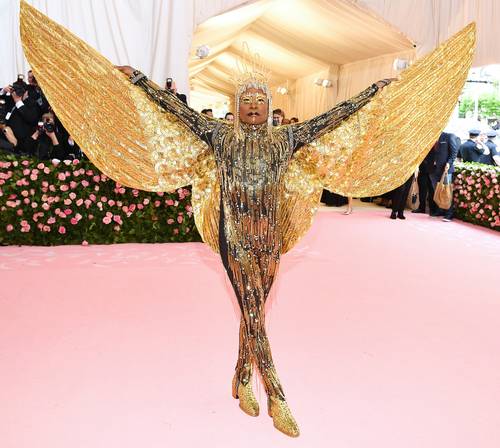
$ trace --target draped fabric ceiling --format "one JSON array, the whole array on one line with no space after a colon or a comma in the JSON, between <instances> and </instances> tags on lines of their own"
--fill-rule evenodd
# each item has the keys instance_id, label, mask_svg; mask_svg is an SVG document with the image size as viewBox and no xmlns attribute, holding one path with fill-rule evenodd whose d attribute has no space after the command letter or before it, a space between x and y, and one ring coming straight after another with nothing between
<instances>
[{"instance_id":1,"label":"draped fabric ceiling","mask_svg":"<svg viewBox=\"0 0 500 448\"><path fill-rule=\"evenodd\" d=\"M304 118L325 110L336 102L351 96L375 80L394 75L392 64L396 57L411 59L413 54L412 43L416 44L416 55L421 56L434 48L472 20L478 23L478 45L474 65L500 63L500 48L494 36L500 25L500 0L202 0L47 0L27 0L32 5L74 32L116 64L129 64L141 69L156 81L163 84L167 75L175 78L180 91L188 92L191 83L193 89L192 104L196 99L231 98L232 87L228 79L234 57L240 53L240 43L245 40L262 55L274 73L272 80L273 86L288 85L290 95L275 95L275 104L283 106L289 116L294 115ZM19 0L0 0L0 26L2 42L0 49L0 82L2 86L13 81L19 72L26 74L28 67L22 53L18 30L18 14ZM202 60L194 58L195 47L206 43L212 48L208 59ZM317 78L334 80L332 88L319 88L312 83Z\"/></svg>"},{"instance_id":2,"label":"draped fabric ceiling","mask_svg":"<svg viewBox=\"0 0 500 448\"><path fill-rule=\"evenodd\" d=\"M201 60L192 54L189 63L189 73L193 100L205 100L214 91L231 99L235 89L230 80L237 58L241 57L243 42L247 42L253 52L257 52L265 64L272 72L271 83L275 105L284 108L289 116L294 115L307 118L334 105L337 101L357 92L380 77L396 75L392 68L394 57L413 59L414 53L413 43L396 29L348 0L260 0L212 18L200 25L194 34L192 48L207 44L211 49L209 57ZM313 84L316 78L331 80L333 84L329 89ZM371 68L367 76L360 72L359 61L363 61ZM286 96L275 93L278 86L288 87L289 92ZM354 72L358 80L349 79Z\"/></svg>"}]
</instances>

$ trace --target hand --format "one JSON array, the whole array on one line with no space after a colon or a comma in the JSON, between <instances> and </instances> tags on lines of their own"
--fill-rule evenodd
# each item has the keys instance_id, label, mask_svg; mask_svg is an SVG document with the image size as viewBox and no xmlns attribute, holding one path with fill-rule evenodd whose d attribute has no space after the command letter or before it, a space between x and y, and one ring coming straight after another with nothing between
<instances>
[{"instance_id":1,"label":"hand","mask_svg":"<svg viewBox=\"0 0 500 448\"><path fill-rule=\"evenodd\" d=\"M59 143L57 138L55 132L46 132L46 134L51 140L53 144L54 145L58 145Z\"/></svg>"},{"instance_id":2,"label":"hand","mask_svg":"<svg viewBox=\"0 0 500 448\"><path fill-rule=\"evenodd\" d=\"M8 141L14 145L15 146L17 146L17 140L12 130L9 126L6 126L3 130L4 133Z\"/></svg>"},{"instance_id":3,"label":"hand","mask_svg":"<svg viewBox=\"0 0 500 448\"><path fill-rule=\"evenodd\" d=\"M12 93L13 89L14 88L10 85L6 85L8 86L3 87L4 94L7 93Z\"/></svg>"},{"instance_id":4,"label":"hand","mask_svg":"<svg viewBox=\"0 0 500 448\"><path fill-rule=\"evenodd\" d=\"M394 81L398 81L398 78L387 78L389 79L385 79L378 81L375 83L379 89L381 89L385 87Z\"/></svg>"},{"instance_id":5,"label":"hand","mask_svg":"<svg viewBox=\"0 0 500 448\"><path fill-rule=\"evenodd\" d=\"M445 168L446 171L448 171L450 167L450 164L448 163L446 163Z\"/></svg>"},{"instance_id":6,"label":"hand","mask_svg":"<svg viewBox=\"0 0 500 448\"><path fill-rule=\"evenodd\" d=\"M133 73L135 70L133 67L129 66L113 66L117 69L123 73L130 77Z\"/></svg>"}]
</instances>

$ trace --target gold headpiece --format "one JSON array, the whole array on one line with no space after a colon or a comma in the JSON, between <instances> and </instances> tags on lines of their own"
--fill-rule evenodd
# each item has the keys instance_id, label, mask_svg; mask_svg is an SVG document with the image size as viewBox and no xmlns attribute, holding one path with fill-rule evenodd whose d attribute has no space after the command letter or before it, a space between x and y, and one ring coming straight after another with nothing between
<instances>
[{"instance_id":1,"label":"gold headpiece","mask_svg":"<svg viewBox=\"0 0 500 448\"><path fill-rule=\"evenodd\" d=\"M236 136L241 136L239 110L240 98L243 93L250 88L260 89L265 93L268 99L268 125L269 133L271 136L272 124L272 96L269 87L270 69L265 66L259 54L251 52L247 42L243 42L242 49L242 56L236 60L236 68L231 79L234 83L236 88L235 97L236 108L235 113L234 127Z\"/></svg>"}]
</instances>

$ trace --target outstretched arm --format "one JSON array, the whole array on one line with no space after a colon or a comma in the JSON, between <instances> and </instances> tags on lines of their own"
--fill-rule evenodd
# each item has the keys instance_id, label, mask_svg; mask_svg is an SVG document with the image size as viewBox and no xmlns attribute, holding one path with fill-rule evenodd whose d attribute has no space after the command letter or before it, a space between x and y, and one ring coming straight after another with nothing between
<instances>
[{"instance_id":1,"label":"outstretched arm","mask_svg":"<svg viewBox=\"0 0 500 448\"><path fill-rule=\"evenodd\" d=\"M356 112L370 101L373 96L382 88L388 85L392 79L385 79L375 83L356 96L337 105L328 111L309 120L296 124L292 125L292 129L294 140L294 150L298 149L304 145L308 144L328 132L333 130L351 115Z\"/></svg>"},{"instance_id":2,"label":"outstretched arm","mask_svg":"<svg viewBox=\"0 0 500 448\"><path fill-rule=\"evenodd\" d=\"M143 73L128 66L114 66L127 75L132 83L142 88L153 101L160 105L163 109L172 114L191 130L197 136L211 146L211 135L216 127L224 124L220 121L211 119L189 107L172 92L167 90L163 90L157 85L146 77Z\"/></svg>"}]
</instances>

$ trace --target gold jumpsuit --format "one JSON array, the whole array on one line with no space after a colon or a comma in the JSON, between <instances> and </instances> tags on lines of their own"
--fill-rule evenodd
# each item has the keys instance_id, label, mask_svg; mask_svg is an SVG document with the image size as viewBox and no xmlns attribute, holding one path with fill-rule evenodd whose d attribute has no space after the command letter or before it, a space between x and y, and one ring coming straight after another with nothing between
<instances>
[{"instance_id":1,"label":"gold jumpsuit","mask_svg":"<svg viewBox=\"0 0 500 448\"><path fill-rule=\"evenodd\" d=\"M171 93L159 89L142 76L137 82L154 101L187 125L196 135L207 143L214 153L217 169L217 177L220 187L219 240L219 250L223 263L236 295L242 313L239 354L236 369L236 381L246 385L250 380L253 361L261 374L267 395L284 401L285 396L274 365L265 328L264 306L277 273L282 249L282 238L279 225L279 219L284 177L291 159L295 151L333 129L366 104L379 88L374 84L355 97L338 105L330 111L302 123L274 128L270 136L266 122L260 125L240 124L243 138L236 138L233 127L222 121L210 119L192 110Z\"/></svg>"}]
</instances>

